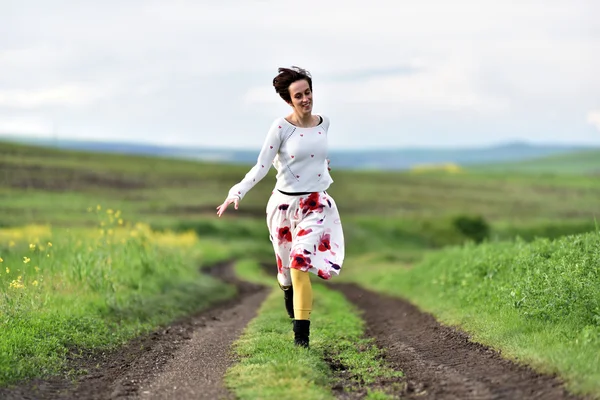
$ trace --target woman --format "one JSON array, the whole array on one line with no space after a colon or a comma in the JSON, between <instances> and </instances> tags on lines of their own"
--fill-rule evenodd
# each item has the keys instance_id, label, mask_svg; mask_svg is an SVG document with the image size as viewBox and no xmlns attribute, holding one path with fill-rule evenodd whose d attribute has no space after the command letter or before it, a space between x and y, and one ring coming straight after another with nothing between
<instances>
[{"instance_id":1,"label":"woman","mask_svg":"<svg viewBox=\"0 0 600 400\"><path fill-rule=\"evenodd\" d=\"M231 203L237 210L240 201L267 173L272 163L277 171L275 188L266 205L267 223L277 262L277 280L284 293L286 308L293 321L294 341L296 345L308 347L313 296L309 273L326 280L339 273L344 259L344 237L336 203L326 191L333 181L329 173L327 156L329 119L325 116L312 114L313 99L312 78L309 72L297 67L279 69L278 74L273 80L274 89L292 110L288 116L277 118L271 125L258 157L257 162L241 181L231 188L226 199L216 210L219 218Z\"/></svg>"}]
</instances>

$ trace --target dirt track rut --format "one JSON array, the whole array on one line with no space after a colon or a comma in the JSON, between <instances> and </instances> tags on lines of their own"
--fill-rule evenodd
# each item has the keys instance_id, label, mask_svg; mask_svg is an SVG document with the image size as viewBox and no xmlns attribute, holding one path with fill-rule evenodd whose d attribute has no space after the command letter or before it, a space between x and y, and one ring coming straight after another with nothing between
<instances>
[{"instance_id":1,"label":"dirt track rut","mask_svg":"<svg viewBox=\"0 0 600 400\"><path fill-rule=\"evenodd\" d=\"M338 289L363 312L363 317L367 324L367 335L376 339L378 346L386 349L386 360L388 364L406 374L405 387L401 398L428 399L505 399L509 400L534 399L554 400L563 399L583 399L567 393L559 380L554 377L539 374L527 367L518 365L501 357L498 353L482 345L470 341L466 334L438 323L433 316L422 312L404 300L374 293L353 284L337 284L332 287Z\"/></svg>"}]
</instances>

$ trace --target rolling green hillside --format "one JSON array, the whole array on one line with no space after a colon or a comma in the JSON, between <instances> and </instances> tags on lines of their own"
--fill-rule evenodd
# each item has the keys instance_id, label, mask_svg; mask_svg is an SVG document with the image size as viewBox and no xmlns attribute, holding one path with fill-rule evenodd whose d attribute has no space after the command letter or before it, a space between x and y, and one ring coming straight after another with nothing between
<instances>
[{"instance_id":1,"label":"rolling green hillside","mask_svg":"<svg viewBox=\"0 0 600 400\"><path fill-rule=\"evenodd\" d=\"M264 223L265 205L274 185L274 169L244 198L236 212L232 206L221 219L216 217L216 206L222 202L229 188L243 177L249 168L244 166L234 166L155 157L76 152L13 144L0 143L0 226L17 226L34 223L61 226L85 225L93 226L98 222L87 210L98 205L119 210L129 219L150 224L156 227L192 227L202 234L229 237L258 237L268 242ZM374 248L389 249L400 245L409 248L435 247L458 242L478 234L470 232L457 218L481 218L492 227L490 236L503 238L523 234L531 239L539 234L554 236L591 230L594 226L594 218L600 215L600 180L593 176L553 176L545 174L500 173L465 170L448 170L385 172L364 172L337 170L332 162L333 185L329 191L335 197L344 219L351 252Z\"/></svg>"},{"instance_id":2,"label":"rolling green hillside","mask_svg":"<svg viewBox=\"0 0 600 400\"><path fill-rule=\"evenodd\" d=\"M596 150L590 150L565 154L542 157L529 160L507 163L497 163L478 166L472 169L482 171L511 172L523 172L569 174L593 174L600 175L600 151Z\"/></svg>"}]
</instances>

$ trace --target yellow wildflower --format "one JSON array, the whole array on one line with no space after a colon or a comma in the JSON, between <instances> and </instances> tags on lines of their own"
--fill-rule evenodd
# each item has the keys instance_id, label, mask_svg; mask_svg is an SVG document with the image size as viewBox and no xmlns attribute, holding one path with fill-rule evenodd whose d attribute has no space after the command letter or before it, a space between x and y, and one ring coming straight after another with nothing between
<instances>
[{"instance_id":1,"label":"yellow wildflower","mask_svg":"<svg viewBox=\"0 0 600 400\"><path fill-rule=\"evenodd\" d=\"M34 268L36 272L39 272L40 270L41 269L37 266L34 267Z\"/></svg>"},{"instance_id":2,"label":"yellow wildflower","mask_svg":"<svg viewBox=\"0 0 600 400\"><path fill-rule=\"evenodd\" d=\"M35 280L31 283L35 286L38 286L38 282L39 281Z\"/></svg>"},{"instance_id":3,"label":"yellow wildflower","mask_svg":"<svg viewBox=\"0 0 600 400\"><path fill-rule=\"evenodd\" d=\"M3 261L3 260L0 256L0 263L4 262Z\"/></svg>"},{"instance_id":4,"label":"yellow wildflower","mask_svg":"<svg viewBox=\"0 0 600 400\"><path fill-rule=\"evenodd\" d=\"M10 273L10 270L7 266L6 268L6 272L7 274Z\"/></svg>"},{"instance_id":5,"label":"yellow wildflower","mask_svg":"<svg viewBox=\"0 0 600 400\"><path fill-rule=\"evenodd\" d=\"M33 250L35 249L36 245L32 243L29 245L29 247L32 251Z\"/></svg>"},{"instance_id":6,"label":"yellow wildflower","mask_svg":"<svg viewBox=\"0 0 600 400\"><path fill-rule=\"evenodd\" d=\"M108 209L107 212L107 214L113 214L113 210L112 209Z\"/></svg>"},{"instance_id":7,"label":"yellow wildflower","mask_svg":"<svg viewBox=\"0 0 600 400\"><path fill-rule=\"evenodd\" d=\"M118 222L119 225L123 225L123 220L121 219L119 219Z\"/></svg>"},{"instance_id":8,"label":"yellow wildflower","mask_svg":"<svg viewBox=\"0 0 600 400\"><path fill-rule=\"evenodd\" d=\"M118 209L115 214L115 218L119 218L121 213L120 209L119 211Z\"/></svg>"},{"instance_id":9,"label":"yellow wildflower","mask_svg":"<svg viewBox=\"0 0 600 400\"><path fill-rule=\"evenodd\" d=\"M52 243L50 242L49 242L46 244L50 247L52 247Z\"/></svg>"},{"instance_id":10,"label":"yellow wildflower","mask_svg":"<svg viewBox=\"0 0 600 400\"><path fill-rule=\"evenodd\" d=\"M19 275L17 279L12 281L9 286L10 288L19 289L20 289L25 287L22 282L22 277L20 276Z\"/></svg>"},{"instance_id":11,"label":"yellow wildflower","mask_svg":"<svg viewBox=\"0 0 600 400\"><path fill-rule=\"evenodd\" d=\"M101 206L99 205L97 205L97 210L101 210Z\"/></svg>"},{"instance_id":12,"label":"yellow wildflower","mask_svg":"<svg viewBox=\"0 0 600 400\"><path fill-rule=\"evenodd\" d=\"M30 262L30 258L26 257L23 257L23 262L26 264Z\"/></svg>"}]
</instances>

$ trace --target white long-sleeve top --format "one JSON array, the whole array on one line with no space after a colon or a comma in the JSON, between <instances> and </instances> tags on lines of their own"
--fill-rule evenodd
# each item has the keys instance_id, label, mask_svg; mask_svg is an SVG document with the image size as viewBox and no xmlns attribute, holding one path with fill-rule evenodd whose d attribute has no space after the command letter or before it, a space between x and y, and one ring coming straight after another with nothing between
<instances>
[{"instance_id":1,"label":"white long-sleeve top","mask_svg":"<svg viewBox=\"0 0 600 400\"><path fill-rule=\"evenodd\" d=\"M333 181L329 173L327 161L328 147L328 131L330 123L328 117L321 115L321 123L317 126L304 128L293 125L283 117L275 118L267 134L257 159L257 163L253 166L240 182L229 189L228 197L232 198L236 196L241 200L261 179L265 177L272 164L277 171L275 189L287 192L317 192L326 190Z\"/></svg>"}]
</instances>

